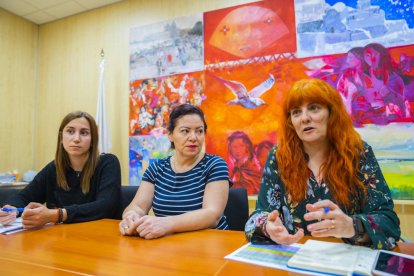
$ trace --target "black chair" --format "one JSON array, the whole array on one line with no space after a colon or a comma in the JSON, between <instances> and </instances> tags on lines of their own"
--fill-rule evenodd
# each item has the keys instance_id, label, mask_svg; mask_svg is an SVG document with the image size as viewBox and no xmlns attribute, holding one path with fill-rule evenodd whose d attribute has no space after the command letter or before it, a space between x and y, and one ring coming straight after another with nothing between
<instances>
[{"instance_id":1,"label":"black chair","mask_svg":"<svg viewBox=\"0 0 414 276\"><path fill-rule=\"evenodd\" d=\"M120 199L120 205L117 213L115 218L118 219L122 219L122 214L125 208L130 204L134 197L138 189L138 186L121 186Z\"/></svg>"},{"instance_id":2,"label":"black chair","mask_svg":"<svg viewBox=\"0 0 414 276\"><path fill-rule=\"evenodd\" d=\"M249 216L249 211L247 190L244 188L230 188L229 193L228 201L226 207L224 211L224 215L226 216L229 226L230 230L244 231L244 228Z\"/></svg>"},{"instance_id":3,"label":"black chair","mask_svg":"<svg viewBox=\"0 0 414 276\"><path fill-rule=\"evenodd\" d=\"M1 207L6 204L8 199L15 194L17 194L20 190L17 188L0 188L0 207Z\"/></svg>"}]
</instances>

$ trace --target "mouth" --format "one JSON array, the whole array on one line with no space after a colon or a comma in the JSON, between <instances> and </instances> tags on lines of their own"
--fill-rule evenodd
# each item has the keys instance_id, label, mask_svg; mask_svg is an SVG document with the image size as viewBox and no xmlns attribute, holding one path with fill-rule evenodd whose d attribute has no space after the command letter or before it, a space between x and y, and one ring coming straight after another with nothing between
<instances>
[{"instance_id":1,"label":"mouth","mask_svg":"<svg viewBox=\"0 0 414 276\"><path fill-rule=\"evenodd\" d=\"M195 145L191 145L186 147L193 149L197 148L197 146Z\"/></svg>"},{"instance_id":2,"label":"mouth","mask_svg":"<svg viewBox=\"0 0 414 276\"><path fill-rule=\"evenodd\" d=\"M313 130L316 128L311 127L307 127L303 129L303 132L308 132Z\"/></svg>"}]
</instances>

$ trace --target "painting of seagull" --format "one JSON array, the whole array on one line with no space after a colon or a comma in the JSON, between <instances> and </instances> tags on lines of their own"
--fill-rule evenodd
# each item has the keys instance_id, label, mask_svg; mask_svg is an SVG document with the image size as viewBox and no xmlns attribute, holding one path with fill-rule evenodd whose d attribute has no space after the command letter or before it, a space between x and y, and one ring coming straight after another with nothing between
<instances>
[{"instance_id":1,"label":"painting of seagull","mask_svg":"<svg viewBox=\"0 0 414 276\"><path fill-rule=\"evenodd\" d=\"M225 86L235 95L236 99L229 101L228 104L235 105L240 105L246 108L252 109L256 108L265 104L265 102L259 97L267 91L272 88L275 82L274 76L269 73L270 77L260 84L248 92L245 85L240 82L231 80L228 80L215 76L216 80L217 79Z\"/></svg>"}]
</instances>

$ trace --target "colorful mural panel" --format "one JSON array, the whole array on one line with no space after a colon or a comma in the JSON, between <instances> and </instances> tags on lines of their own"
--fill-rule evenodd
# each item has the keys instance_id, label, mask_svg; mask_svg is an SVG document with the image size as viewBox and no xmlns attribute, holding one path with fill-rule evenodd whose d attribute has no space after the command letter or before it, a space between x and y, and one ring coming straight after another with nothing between
<instances>
[{"instance_id":1,"label":"colorful mural panel","mask_svg":"<svg viewBox=\"0 0 414 276\"><path fill-rule=\"evenodd\" d=\"M264 61L230 67L225 66L206 71L206 91L207 99L201 106L205 113L209 129L206 139L206 148L208 152L220 155L227 160L230 176L234 183L234 187L247 187L249 194L256 194L260 188L261 172L270 147L276 142L277 124L277 118L281 112L280 103L283 95L293 81L306 77L305 71L306 67L295 59L281 58L270 61Z\"/></svg>"},{"instance_id":2,"label":"colorful mural panel","mask_svg":"<svg viewBox=\"0 0 414 276\"><path fill-rule=\"evenodd\" d=\"M413 2L403 1L356 0L343 2L330 0L304 1L266 0L204 13L204 46L195 48L200 52L205 50L204 64L200 67L183 65L179 57L179 51L168 46L175 45L170 34L168 39L163 40L158 38L174 29L180 29L180 37L187 37L176 44L190 46L199 39L189 35L189 30L202 21L200 16L189 17L187 27L170 27L183 19L177 19L146 26L146 40L136 39L139 28L131 30L131 68L130 91L130 185L138 185L145 169L153 160L167 156L170 144L167 135L168 115L172 108L183 103L190 103L201 107L205 113L208 126L206 138L206 152L223 156L227 162L234 187L246 187L249 194L256 194L260 188L261 172L268 152L277 140L277 119L281 113L280 103L283 96L295 80L312 77L325 80L337 89L342 98L358 132L373 148L387 182L395 199L414 199L414 69ZM158 67L156 60L165 54L173 50L171 68ZM198 61L201 56L193 56L193 61ZM138 66L142 58L147 60Z\"/></svg>"},{"instance_id":3,"label":"colorful mural panel","mask_svg":"<svg viewBox=\"0 0 414 276\"><path fill-rule=\"evenodd\" d=\"M199 106L206 98L204 91L205 84L204 71L176 75L139 80L130 81L129 110L130 114L129 123L130 147L130 185L139 185L143 173L150 161L167 156L170 145L167 135L168 118L171 110L176 106L183 103L188 103Z\"/></svg>"},{"instance_id":4,"label":"colorful mural panel","mask_svg":"<svg viewBox=\"0 0 414 276\"><path fill-rule=\"evenodd\" d=\"M349 50L346 55L330 56L315 59L311 59L305 62L309 69L307 72L310 77L314 77L322 79L328 82L338 90L344 102L349 113L352 117L356 127L361 127L366 124L385 125L394 122L414 122L414 82L413 71L411 69L412 65L407 62L413 54L414 46L401 47L395 50L392 48L388 49L377 43L371 43L361 47L356 47Z\"/></svg>"},{"instance_id":5,"label":"colorful mural panel","mask_svg":"<svg viewBox=\"0 0 414 276\"><path fill-rule=\"evenodd\" d=\"M317 56L347 52L351 48L365 45L374 42L379 43L387 47L409 45L414 43L414 8L412 0L406 1L366 0L347 0L343 1L327 0L310 1L300 0L295 0L295 10L297 30L298 57Z\"/></svg>"},{"instance_id":6,"label":"colorful mural panel","mask_svg":"<svg viewBox=\"0 0 414 276\"><path fill-rule=\"evenodd\" d=\"M264 1L212 11L204 14L205 30L205 60L206 64L216 63L221 61L225 61L250 58L258 56L272 55L278 53L295 52L296 48L293 1L277 0Z\"/></svg>"},{"instance_id":7,"label":"colorful mural panel","mask_svg":"<svg viewBox=\"0 0 414 276\"><path fill-rule=\"evenodd\" d=\"M130 79L135 80L154 77L165 76L187 72L203 70L204 66L203 27L203 23L202 13L194 16L184 17L145 26L141 26L131 29L130 36Z\"/></svg>"},{"instance_id":8,"label":"colorful mural panel","mask_svg":"<svg viewBox=\"0 0 414 276\"><path fill-rule=\"evenodd\" d=\"M130 136L129 141L129 185L138 186L142 179L143 174L145 170L154 160L166 157L168 156L170 146L170 142L167 135L164 135L160 137L156 137L151 135L144 135L140 136Z\"/></svg>"},{"instance_id":9,"label":"colorful mural panel","mask_svg":"<svg viewBox=\"0 0 414 276\"><path fill-rule=\"evenodd\" d=\"M180 104L187 103L193 104L199 106L206 98L204 91L205 82L204 77L204 72L195 72L191 73L149 79L137 80L130 82L130 91L129 100L130 104L129 135L153 135L157 137L167 133L166 128L168 124L168 117L171 109Z\"/></svg>"}]
</instances>

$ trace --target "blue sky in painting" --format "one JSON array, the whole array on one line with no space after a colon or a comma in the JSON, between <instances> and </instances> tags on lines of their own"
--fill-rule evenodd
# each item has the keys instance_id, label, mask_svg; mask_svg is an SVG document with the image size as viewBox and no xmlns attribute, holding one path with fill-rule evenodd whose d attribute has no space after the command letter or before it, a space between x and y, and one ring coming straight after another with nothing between
<instances>
[{"instance_id":1,"label":"blue sky in painting","mask_svg":"<svg viewBox=\"0 0 414 276\"><path fill-rule=\"evenodd\" d=\"M388 20L405 19L410 29L414 27L414 0L371 0L371 5L380 6L385 12L386 19ZM326 4L333 5L336 3L341 2L345 4L350 7L356 8L357 0L340 1L332 0L326 0Z\"/></svg>"}]
</instances>

